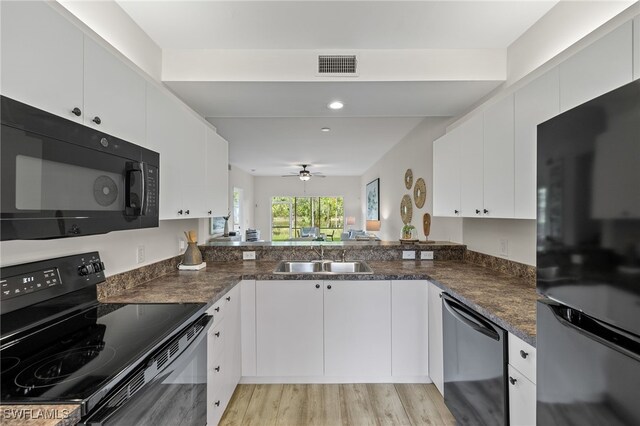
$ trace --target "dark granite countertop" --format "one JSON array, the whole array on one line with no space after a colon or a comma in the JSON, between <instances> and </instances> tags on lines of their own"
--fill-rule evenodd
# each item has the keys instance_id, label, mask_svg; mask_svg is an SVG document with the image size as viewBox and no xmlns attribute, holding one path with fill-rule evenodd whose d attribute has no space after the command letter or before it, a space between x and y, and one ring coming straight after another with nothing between
<instances>
[{"instance_id":1,"label":"dark granite countertop","mask_svg":"<svg viewBox=\"0 0 640 426\"><path fill-rule=\"evenodd\" d=\"M207 268L200 271L176 271L126 290L116 295L105 297L100 301L108 303L214 303L242 279L270 280L279 279L368 280L429 280L452 296L525 341L535 346L536 324L536 304L537 298L535 286L520 278L462 261L412 261L367 261L375 273L371 275L277 275L273 273L277 262L269 261L208 262Z\"/></svg>"}]
</instances>

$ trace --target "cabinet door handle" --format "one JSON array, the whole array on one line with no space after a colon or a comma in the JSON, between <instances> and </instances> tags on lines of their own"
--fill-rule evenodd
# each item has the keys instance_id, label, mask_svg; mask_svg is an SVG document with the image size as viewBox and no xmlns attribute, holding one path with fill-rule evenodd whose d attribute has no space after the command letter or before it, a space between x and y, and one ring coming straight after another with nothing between
<instances>
[{"instance_id":1,"label":"cabinet door handle","mask_svg":"<svg viewBox=\"0 0 640 426\"><path fill-rule=\"evenodd\" d=\"M220 337L220 332L216 332L215 335L216 337Z\"/></svg>"},{"instance_id":2,"label":"cabinet door handle","mask_svg":"<svg viewBox=\"0 0 640 426\"><path fill-rule=\"evenodd\" d=\"M486 214L490 213L489 212L487 209L483 209L483 213Z\"/></svg>"},{"instance_id":3,"label":"cabinet door handle","mask_svg":"<svg viewBox=\"0 0 640 426\"><path fill-rule=\"evenodd\" d=\"M526 359L529 354L523 350L520 350L520 356L524 359Z\"/></svg>"},{"instance_id":4,"label":"cabinet door handle","mask_svg":"<svg viewBox=\"0 0 640 426\"><path fill-rule=\"evenodd\" d=\"M101 120L99 116L95 116L92 120L95 124L99 125L101 124Z\"/></svg>"},{"instance_id":5,"label":"cabinet door handle","mask_svg":"<svg viewBox=\"0 0 640 426\"><path fill-rule=\"evenodd\" d=\"M516 379L510 376L509 377L509 382L513 385L515 385L517 381Z\"/></svg>"},{"instance_id":6,"label":"cabinet door handle","mask_svg":"<svg viewBox=\"0 0 640 426\"><path fill-rule=\"evenodd\" d=\"M454 210L454 214L459 214L459 210Z\"/></svg>"},{"instance_id":7,"label":"cabinet door handle","mask_svg":"<svg viewBox=\"0 0 640 426\"><path fill-rule=\"evenodd\" d=\"M327 285L327 289L331 290L330 289L333 287L331 285Z\"/></svg>"},{"instance_id":8,"label":"cabinet door handle","mask_svg":"<svg viewBox=\"0 0 640 426\"><path fill-rule=\"evenodd\" d=\"M320 287L320 284L316 284L315 287L317 289L321 288Z\"/></svg>"},{"instance_id":9,"label":"cabinet door handle","mask_svg":"<svg viewBox=\"0 0 640 426\"><path fill-rule=\"evenodd\" d=\"M218 367L215 367L215 371L218 372L220 371L220 366L216 366Z\"/></svg>"},{"instance_id":10,"label":"cabinet door handle","mask_svg":"<svg viewBox=\"0 0 640 426\"><path fill-rule=\"evenodd\" d=\"M226 297L227 302L228 301L232 300L231 299L230 295L229 297Z\"/></svg>"},{"instance_id":11,"label":"cabinet door handle","mask_svg":"<svg viewBox=\"0 0 640 426\"><path fill-rule=\"evenodd\" d=\"M219 400L215 402L214 405L218 407L220 406L220 401Z\"/></svg>"},{"instance_id":12,"label":"cabinet door handle","mask_svg":"<svg viewBox=\"0 0 640 426\"><path fill-rule=\"evenodd\" d=\"M185 213L187 215L191 214L190 213L190 210L186 210Z\"/></svg>"},{"instance_id":13,"label":"cabinet door handle","mask_svg":"<svg viewBox=\"0 0 640 426\"><path fill-rule=\"evenodd\" d=\"M218 312L220 311L220 307L218 307L214 308L215 311Z\"/></svg>"},{"instance_id":14,"label":"cabinet door handle","mask_svg":"<svg viewBox=\"0 0 640 426\"><path fill-rule=\"evenodd\" d=\"M182 209L177 212L180 216L181 215L183 214L183 210Z\"/></svg>"},{"instance_id":15,"label":"cabinet door handle","mask_svg":"<svg viewBox=\"0 0 640 426\"><path fill-rule=\"evenodd\" d=\"M212 210L210 210L206 213L209 215L213 214L212 213Z\"/></svg>"},{"instance_id":16,"label":"cabinet door handle","mask_svg":"<svg viewBox=\"0 0 640 426\"><path fill-rule=\"evenodd\" d=\"M79 116L83 113L82 112L79 107L73 107L75 108L71 111L74 115Z\"/></svg>"},{"instance_id":17,"label":"cabinet door handle","mask_svg":"<svg viewBox=\"0 0 640 426\"><path fill-rule=\"evenodd\" d=\"M480 214L480 210L478 209L475 210L476 214Z\"/></svg>"}]
</instances>

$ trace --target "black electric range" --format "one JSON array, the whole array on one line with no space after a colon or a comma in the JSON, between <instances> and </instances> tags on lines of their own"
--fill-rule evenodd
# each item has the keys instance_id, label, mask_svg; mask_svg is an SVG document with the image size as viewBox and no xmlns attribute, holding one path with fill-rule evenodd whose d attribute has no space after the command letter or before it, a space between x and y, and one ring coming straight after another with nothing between
<instances>
[{"instance_id":1,"label":"black electric range","mask_svg":"<svg viewBox=\"0 0 640 426\"><path fill-rule=\"evenodd\" d=\"M83 416L89 413L138 370L148 375L148 369L153 363L156 374L163 367L157 359L178 357L188 344L181 348L176 343L185 333L190 334L190 340L205 329L205 304L102 304L97 301L96 284L105 280L104 267L97 252L1 268L0 274L2 313L0 320L1 335L0 340L0 404L77 403L81 405ZM171 351L167 352L168 342L174 342Z\"/></svg>"}]
</instances>

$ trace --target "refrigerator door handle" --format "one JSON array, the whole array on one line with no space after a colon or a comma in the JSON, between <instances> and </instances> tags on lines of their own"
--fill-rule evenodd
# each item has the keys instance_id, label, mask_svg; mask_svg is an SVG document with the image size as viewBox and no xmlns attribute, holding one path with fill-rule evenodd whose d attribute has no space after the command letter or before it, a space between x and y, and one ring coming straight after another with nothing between
<instances>
[{"instance_id":1,"label":"refrigerator door handle","mask_svg":"<svg viewBox=\"0 0 640 426\"><path fill-rule=\"evenodd\" d=\"M564 326L571 328L590 339L597 342L634 359L640 362L640 340L636 337L614 328L600 321L574 310L570 308L565 308L555 305L547 305L552 312L555 318ZM580 319L575 321L581 324L576 324L559 313L562 308L575 313Z\"/></svg>"},{"instance_id":2,"label":"refrigerator door handle","mask_svg":"<svg viewBox=\"0 0 640 426\"><path fill-rule=\"evenodd\" d=\"M449 295L443 294L442 300L444 305L448 312L458 320L470 327L476 331L485 335L497 341L500 341L500 335L485 321L473 313L463 307L452 299Z\"/></svg>"}]
</instances>

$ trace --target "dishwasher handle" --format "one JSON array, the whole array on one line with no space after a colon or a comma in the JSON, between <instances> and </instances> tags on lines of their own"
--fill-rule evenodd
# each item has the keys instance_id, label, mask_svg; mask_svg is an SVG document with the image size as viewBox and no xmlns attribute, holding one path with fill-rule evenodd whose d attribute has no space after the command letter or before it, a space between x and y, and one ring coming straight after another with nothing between
<instances>
[{"instance_id":1,"label":"dishwasher handle","mask_svg":"<svg viewBox=\"0 0 640 426\"><path fill-rule=\"evenodd\" d=\"M485 335L493 340L500 341L500 335L490 323L486 320L471 310L465 307L447 294L442 294L443 305L450 314L456 319L470 327L476 331Z\"/></svg>"}]
</instances>

